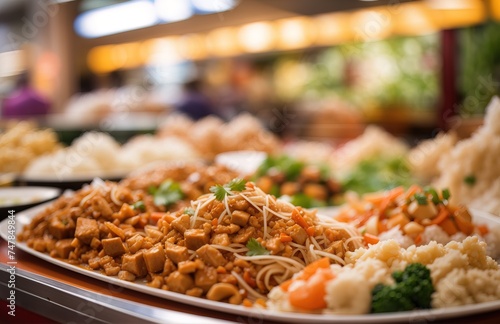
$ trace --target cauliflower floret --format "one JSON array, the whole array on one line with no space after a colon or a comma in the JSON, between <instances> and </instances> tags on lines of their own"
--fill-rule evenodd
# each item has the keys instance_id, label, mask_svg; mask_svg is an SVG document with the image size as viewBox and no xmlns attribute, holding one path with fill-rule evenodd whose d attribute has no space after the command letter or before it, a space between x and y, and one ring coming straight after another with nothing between
<instances>
[{"instance_id":1,"label":"cauliflower floret","mask_svg":"<svg viewBox=\"0 0 500 324\"><path fill-rule=\"evenodd\" d=\"M326 299L328 307L333 313L342 314L364 314L370 312L371 302L371 285L366 284L365 278L354 272L343 271L337 278L328 282L326 286L327 295Z\"/></svg>"}]
</instances>

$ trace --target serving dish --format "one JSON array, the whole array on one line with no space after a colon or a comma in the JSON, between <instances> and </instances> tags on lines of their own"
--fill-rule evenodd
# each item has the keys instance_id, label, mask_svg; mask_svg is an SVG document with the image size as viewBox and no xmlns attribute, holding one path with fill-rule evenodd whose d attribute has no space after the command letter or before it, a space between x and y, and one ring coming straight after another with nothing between
<instances>
[{"instance_id":1,"label":"serving dish","mask_svg":"<svg viewBox=\"0 0 500 324\"><path fill-rule=\"evenodd\" d=\"M9 210L13 210L17 212L30 208L42 203L55 199L60 195L61 191L59 188L51 187L39 187L21 186L19 187L10 187L0 188L0 218L3 219L7 216Z\"/></svg>"},{"instance_id":2,"label":"serving dish","mask_svg":"<svg viewBox=\"0 0 500 324\"><path fill-rule=\"evenodd\" d=\"M89 174L70 174L58 176L54 175L21 175L18 180L20 184L27 186L36 186L53 187L63 189L77 190L86 184L90 184L95 178L99 178L103 180L119 181L126 177L127 173L125 172L118 171L114 172Z\"/></svg>"},{"instance_id":3,"label":"serving dish","mask_svg":"<svg viewBox=\"0 0 500 324\"><path fill-rule=\"evenodd\" d=\"M142 280L131 282L120 280L115 277L107 276L97 271L90 271L53 258L46 254L38 252L30 248L23 242L17 242L16 247L40 259L88 277L94 278L104 282L168 300L179 302L192 306L259 319L263 319L291 323L382 323L408 321L431 321L441 319L447 319L482 313L500 309L500 300L485 303L438 309L380 314L354 315L312 314L279 312L267 309L244 307L198 298L150 287ZM37 213L45 208L48 204L44 204L16 214L16 227L18 231L25 225L29 224L31 220ZM472 210L474 222L494 226L500 226L500 219L485 212ZM0 225L0 236L7 240L8 232L8 223L5 219Z\"/></svg>"}]
</instances>

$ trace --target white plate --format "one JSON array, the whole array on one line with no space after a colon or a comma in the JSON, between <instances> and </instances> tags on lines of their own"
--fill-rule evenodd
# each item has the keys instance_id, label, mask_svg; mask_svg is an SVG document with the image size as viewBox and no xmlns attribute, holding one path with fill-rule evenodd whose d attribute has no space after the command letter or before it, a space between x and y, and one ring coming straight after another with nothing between
<instances>
[{"instance_id":1,"label":"white plate","mask_svg":"<svg viewBox=\"0 0 500 324\"><path fill-rule=\"evenodd\" d=\"M114 171L112 172L98 172L88 173L66 174L56 175L58 174L25 174L20 176L20 180L25 182L36 183L34 182L43 183L53 183L76 182L91 182L95 178L100 178L104 180L109 179L122 179L129 173L124 171Z\"/></svg>"},{"instance_id":2,"label":"white plate","mask_svg":"<svg viewBox=\"0 0 500 324\"><path fill-rule=\"evenodd\" d=\"M239 306L198 298L154 288L147 286L143 279L134 283L120 280L115 277L106 276L100 272L87 270L53 258L46 254L35 251L22 242L17 242L16 247L46 261L89 277L95 278L102 281L150 295L187 304L193 306L239 315L242 319L250 317L260 320L271 320L289 323L372 323L431 321L441 319L461 317L500 309L500 300L485 303L439 309L380 314L352 315L310 314L283 312ZM44 204L20 213L16 214L16 228L21 230L24 225L29 224L31 220L37 213L45 208L48 204ZM475 222L493 225L500 225L500 219L483 212L473 212ZM0 236L7 240L8 232L7 219L0 223Z\"/></svg>"},{"instance_id":3,"label":"white plate","mask_svg":"<svg viewBox=\"0 0 500 324\"><path fill-rule=\"evenodd\" d=\"M0 188L0 208L15 208L30 205L41 203L55 198L60 195L60 189L56 188L46 187L28 187L12 187Z\"/></svg>"},{"instance_id":4,"label":"white plate","mask_svg":"<svg viewBox=\"0 0 500 324\"><path fill-rule=\"evenodd\" d=\"M215 156L215 163L221 165L225 166L229 169L239 173L241 176L245 176L252 175L256 172L259 167L267 157L267 153L259 151L233 151L221 153Z\"/></svg>"}]
</instances>

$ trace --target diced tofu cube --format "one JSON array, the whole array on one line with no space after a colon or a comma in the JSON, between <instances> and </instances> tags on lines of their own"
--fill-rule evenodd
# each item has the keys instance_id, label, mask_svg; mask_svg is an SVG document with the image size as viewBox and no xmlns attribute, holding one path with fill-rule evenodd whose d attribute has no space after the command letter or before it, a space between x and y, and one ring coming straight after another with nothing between
<instances>
[{"instance_id":1,"label":"diced tofu cube","mask_svg":"<svg viewBox=\"0 0 500 324\"><path fill-rule=\"evenodd\" d=\"M138 252L134 254L124 254L122 257L122 270L124 270L128 271L132 273L138 277L142 277L146 275L147 273L147 269L142 252Z\"/></svg>"},{"instance_id":2,"label":"diced tofu cube","mask_svg":"<svg viewBox=\"0 0 500 324\"><path fill-rule=\"evenodd\" d=\"M55 217L53 218L52 218L48 226L49 233L56 239L60 240L61 239L72 237L75 230L75 226L74 221L70 218L66 218L68 219L61 220L56 217Z\"/></svg>"},{"instance_id":3,"label":"diced tofu cube","mask_svg":"<svg viewBox=\"0 0 500 324\"><path fill-rule=\"evenodd\" d=\"M185 261L189 259L189 253L187 247L179 246L170 243L166 243L166 256L176 264L180 262Z\"/></svg>"},{"instance_id":4,"label":"diced tofu cube","mask_svg":"<svg viewBox=\"0 0 500 324\"><path fill-rule=\"evenodd\" d=\"M72 239L61 239L63 240L58 240L55 245L55 249L57 253L57 254L60 258L67 259L69 256L70 252L74 249L71 245L71 243Z\"/></svg>"},{"instance_id":5,"label":"diced tofu cube","mask_svg":"<svg viewBox=\"0 0 500 324\"><path fill-rule=\"evenodd\" d=\"M129 272L130 271L121 270L120 272L119 270L118 277L119 279L132 282L135 281L136 277L133 273Z\"/></svg>"},{"instance_id":6,"label":"diced tofu cube","mask_svg":"<svg viewBox=\"0 0 500 324\"><path fill-rule=\"evenodd\" d=\"M209 237L207 233L202 229L189 229L184 232L184 236L187 248L191 250L196 250L202 246L209 243Z\"/></svg>"},{"instance_id":7,"label":"diced tofu cube","mask_svg":"<svg viewBox=\"0 0 500 324\"><path fill-rule=\"evenodd\" d=\"M217 272L216 268L212 267L207 267L207 266L200 269L198 269L195 274L195 284L196 286L202 288L206 293L217 281Z\"/></svg>"},{"instance_id":8,"label":"diced tofu cube","mask_svg":"<svg viewBox=\"0 0 500 324\"><path fill-rule=\"evenodd\" d=\"M197 255L198 255L203 262L214 267L223 266L227 263L227 261L223 256L221 252L213 247L207 244L196 250Z\"/></svg>"},{"instance_id":9,"label":"diced tofu cube","mask_svg":"<svg viewBox=\"0 0 500 324\"><path fill-rule=\"evenodd\" d=\"M155 243L160 241L164 236L163 232L159 231L157 227L155 226L146 226L145 229L145 231L148 237L152 239L154 242Z\"/></svg>"},{"instance_id":10,"label":"diced tofu cube","mask_svg":"<svg viewBox=\"0 0 500 324\"><path fill-rule=\"evenodd\" d=\"M108 255L112 257L116 257L126 253L126 249L122 241L119 237L112 237L114 238L104 239L101 242L106 255Z\"/></svg>"},{"instance_id":11,"label":"diced tofu cube","mask_svg":"<svg viewBox=\"0 0 500 324\"><path fill-rule=\"evenodd\" d=\"M183 261L178 264L178 270L179 272L184 274L193 273L197 270L198 266L196 262L192 261Z\"/></svg>"},{"instance_id":12,"label":"diced tofu cube","mask_svg":"<svg viewBox=\"0 0 500 324\"><path fill-rule=\"evenodd\" d=\"M434 218L437 214L437 209L435 205L430 201L428 201L426 205L421 205L416 201L412 201L408 207L408 212L414 219L422 221L422 220L430 218Z\"/></svg>"},{"instance_id":13,"label":"diced tofu cube","mask_svg":"<svg viewBox=\"0 0 500 324\"><path fill-rule=\"evenodd\" d=\"M287 232L291 236L293 241L298 244L304 244L308 236L306 231L299 225L295 224L289 228Z\"/></svg>"},{"instance_id":14,"label":"diced tofu cube","mask_svg":"<svg viewBox=\"0 0 500 324\"><path fill-rule=\"evenodd\" d=\"M80 217L77 221L75 232L75 237L85 244L90 244L93 238L99 238L99 228L96 219L91 219Z\"/></svg>"},{"instance_id":15,"label":"diced tofu cube","mask_svg":"<svg viewBox=\"0 0 500 324\"><path fill-rule=\"evenodd\" d=\"M228 246L230 243L229 237L227 233L223 233L221 234L215 234L212 239L212 244L226 246Z\"/></svg>"},{"instance_id":16,"label":"diced tofu cube","mask_svg":"<svg viewBox=\"0 0 500 324\"><path fill-rule=\"evenodd\" d=\"M166 260L165 253L165 252L162 245L161 244L157 244L149 249L143 253L144 260L147 268L150 273L153 273L158 272L163 270L165 261Z\"/></svg>"},{"instance_id":17,"label":"diced tofu cube","mask_svg":"<svg viewBox=\"0 0 500 324\"><path fill-rule=\"evenodd\" d=\"M190 216L185 214L183 215L182 215L171 222L171 226L175 229L182 234L190 227Z\"/></svg>"},{"instance_id":18,"label":"diced tofu cube","mask_svg":"<svg viewBox=\"0 0 500 324\"><path fill-rule=\"evenodd\" d=\"M231 218L231 222L237 225L241 226L245 226L249 220L250 214L244 211L236 210L232 212Z\"/></svg>"},{"instance_id":19,"label":"diced tofu cube","mask_svg":"<svg viewBox=\"0 0 500 324\"><path fill-rule=\"evenodd\" d=\"M173 271L168 277L166 281L169 289L171 291L182 293L184 293L188 290L193 288L194 286L194 281L191 276L192 275L187 274L183 274L178 271Z\"/></svg>"}]
</instances>

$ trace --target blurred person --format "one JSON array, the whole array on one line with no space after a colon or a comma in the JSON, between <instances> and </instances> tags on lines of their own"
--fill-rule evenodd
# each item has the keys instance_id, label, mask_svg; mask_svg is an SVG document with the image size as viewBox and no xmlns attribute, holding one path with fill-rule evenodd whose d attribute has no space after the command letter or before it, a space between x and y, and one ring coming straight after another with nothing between
<instances>
[{"instance_id":1,"label":"blurred person","mask_svg":"<svg viewBox=\"0 0 500 324\"><path fill-rule=\"evenodd\" d=\"M11 94L4 99L2 107L2 117L9 118L21 118L40 117L49 113L51 106L50 102L36 91L30 84L28 74L24 73L19 78L15 88Z\"/></svg>"},{"instance_id":2,"label":"blurred person","mask_svg":"<svg viewBox=\"0 0 500 324\"><path fill-rule=\"evenodd\" d=\"M202 90L202 84L200 80L196 79L184 84L183 88L184 92L180 101L176 106L176 112L184 114L188 116L194 120L198 120L211 115L218 115L210 99Z\"/></svg>"}]
</instances>

